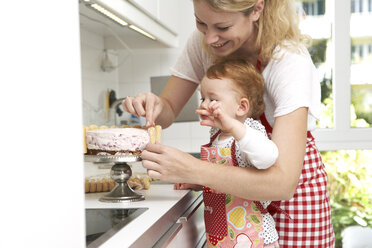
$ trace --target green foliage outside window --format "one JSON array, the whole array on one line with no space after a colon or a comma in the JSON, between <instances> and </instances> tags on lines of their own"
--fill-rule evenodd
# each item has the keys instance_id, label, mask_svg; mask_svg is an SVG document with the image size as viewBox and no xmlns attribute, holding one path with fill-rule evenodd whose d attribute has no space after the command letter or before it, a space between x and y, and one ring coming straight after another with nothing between
<instances>
[{"instance_id":1,"label":"green foliage outside window","mask_svg":"<svg viewBox=\"0 0 372 248\"><path fill-rule=\"evenodd\" d=\"M356 225L372 227L372 150L348 150L346 151L333 151L321 152L323 160L325 164L328 175L328 185L331 203L332 219L334 229L336 237L336 247L342 248L342 240L341 233L346 227Z\"/></svg>"}]
</instances>

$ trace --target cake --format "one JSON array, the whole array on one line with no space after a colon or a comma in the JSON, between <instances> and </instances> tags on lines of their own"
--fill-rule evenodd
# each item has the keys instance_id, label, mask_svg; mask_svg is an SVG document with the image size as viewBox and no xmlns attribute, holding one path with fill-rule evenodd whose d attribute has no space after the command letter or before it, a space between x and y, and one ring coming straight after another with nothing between
<instances>
[{"instance_id":1,"label":"cake","mask_svg":"<svg viewBox=\"0 0 372 248\"><path fill-rule=\"evenodd\" d=\"M84 143L86 143L86 148L85 152L89 155L140 155L145 148L148 143L155 143L156 141L160 142L161 136L161 126L155 126L157 127L143 128L126 127L124 128L113 128L103 127L99 128L94 127L86 128L84 129L85 133L85 137Z\"/></svg>"}]
</instances>

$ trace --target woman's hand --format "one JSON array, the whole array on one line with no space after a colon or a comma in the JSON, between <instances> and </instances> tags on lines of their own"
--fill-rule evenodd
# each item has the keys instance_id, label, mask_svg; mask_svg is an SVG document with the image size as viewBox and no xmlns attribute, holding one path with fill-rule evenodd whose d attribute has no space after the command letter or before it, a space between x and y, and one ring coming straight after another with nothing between
<instances>
[{"instance_id":1,"label":"woman's hand","mask_svg":"<svg viewBox=\"0 0 372 248\"><path fill-rule=\"evenodd\" d=\"M147 169L148 175L153 178L171 182L177 183L184 182L182 183L192 184L196 183L195 176L195 168L200 160L187 153L181 151L175 148L157 143L158 144L148 144L145 149L142 153L141 157L143 167Z\"/></svg>"},{"instance_id":2,"label":"woman's hand","mask_svg":"<svg viewBox=\"0 0 372 248\"><path fill-rule=\"evenodd\" d=\"M193 184L179 183L175 183L174 185L174 189L177 190L185 190L190 189L195 191L199 191L203 190L203 187L201 185Z\"/></svg>"},{"instance_id":3,"label":"woman's hand","mask_svg":"<svg viewBox=\"0 0 372 248\"><path fill-rule=\"evenodd\" d=\"M146 117L146 126L154 126L156 118L158 117L164 106L163 102L161 98L152 93L141 93L136 97L127 97L123 100L122 105L124 110L130 113L139 117Z\"/></svg>"}]
</instances>

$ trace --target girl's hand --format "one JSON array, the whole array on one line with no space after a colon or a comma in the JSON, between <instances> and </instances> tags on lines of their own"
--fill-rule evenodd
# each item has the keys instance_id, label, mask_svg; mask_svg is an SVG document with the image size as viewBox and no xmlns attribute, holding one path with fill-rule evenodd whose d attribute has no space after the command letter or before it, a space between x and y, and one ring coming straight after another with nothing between
<instances>
[{"instance_id":1,"label":"girl's hand","mask_svg":"<svg viewBox=\"0 0 372 248\"><path fill-rule=\"evenodd\" d=\"M154 126L156 118L158 117L160 113L163 109L164 105L161 98L152 93L141 93L136 97L132 97L128 96L123 100L122 105L124 110L136 116L140 117L146 117L146 126Z\"/></svg>"},{"instance_id":2,"label":"girl's hand","mask_svg":"<svg viewBox=\"0 0 372 248\"><path fill-rule=\"evenodd\" d=\"M223 131L228 132L229 132L233 129L234 125L233 125L236 120L228 115L223 109L220 103L216 101L212 101L208 104L207 108L200 108L196 110L196 113L200 115L202 120L200 124L204 126L208 126L223 130Z\"/></svg>"}]
</instances>

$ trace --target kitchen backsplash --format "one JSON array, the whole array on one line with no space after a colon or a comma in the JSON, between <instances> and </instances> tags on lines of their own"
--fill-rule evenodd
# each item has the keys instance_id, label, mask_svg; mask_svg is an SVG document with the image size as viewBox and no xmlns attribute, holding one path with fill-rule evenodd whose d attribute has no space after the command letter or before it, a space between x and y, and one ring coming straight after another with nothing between
<instances>
[{"instance_id":1,"label":"kitchen backsplash","mask_svg":"<svg viewBox=\"0 0 372 248\"><path fill-rule=\"evenodd\" d=\"M105 124L105 99L107 90L110 89L115 90L117 93L119 88L118 73L117 68L110 72L103 72L100 65L104 55L104 38L91 32L81 29L81 52L82 76L83 112L83 121L84 125L96 124L101 125ZM114 50L109 53L109 58L116 64L118 60L118 57Z\"/></svg>"}]
</instances>

